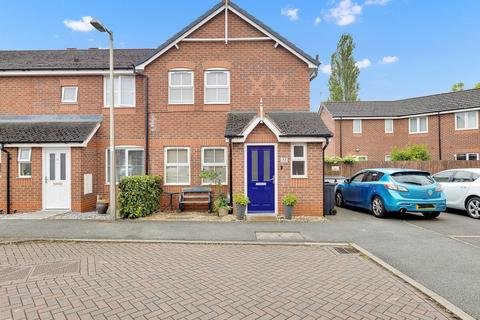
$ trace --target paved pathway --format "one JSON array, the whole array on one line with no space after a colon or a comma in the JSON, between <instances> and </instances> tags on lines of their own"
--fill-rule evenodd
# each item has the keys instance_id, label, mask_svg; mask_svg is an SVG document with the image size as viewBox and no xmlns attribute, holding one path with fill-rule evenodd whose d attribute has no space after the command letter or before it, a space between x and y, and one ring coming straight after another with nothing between
<instances>
[{"instance_id":1,"label":"paved pathway","mask_svg":"<svg viewBox=\"0 0 480 320\"><path fill-rule=\"evenodd\" d=\"M0 245L0 319L454 319L422 294L358 254L341 254L332 247L240 245L201 245L136 243L97 243L36 242Z\"/></svg>"},{"instance_id":2,"label":"paved pathway","mask_svg":"<svg viewBox=\"0 0 480 320\"><path fill-rule=\"evenodd\" d=\"M256 241L259 232L286 231L300 234L294 241L337 242L354 242L376 255L394 267L450 301L475 318L480 319L480 288L478 274L480 267L480 220L475 220L460 214L442 214L438 219L428 220L416 215L399 216L388 219L377 219L370 214L341 209L337 216L329 216L327 222L297 223L236 223L121 221L113 224L108 222L60 220L18 220L0 221L0 239L50 238L97 239L222 240Z\"/></svg>"}]
</instances>

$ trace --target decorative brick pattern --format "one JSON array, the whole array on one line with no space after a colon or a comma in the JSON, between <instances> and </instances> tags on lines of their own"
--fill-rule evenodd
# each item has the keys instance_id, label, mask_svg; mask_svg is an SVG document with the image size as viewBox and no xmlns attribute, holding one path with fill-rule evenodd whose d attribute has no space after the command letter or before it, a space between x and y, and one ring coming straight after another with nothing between
<instances>
[{"instance_id":1,"label":"decorative brick pattern","mask_svg":"<svg viewBox=\"0 0 480 320\"><path fill-rule=\"evenodd\" d=\"M81 260L80 272L52 274L40 279L20 277L16 280L0 278L0 319L365 319L455 319L429 299L385 270L357 254L340 254L330 247L257 246L161 244L97 243L56 243L26 243L0 246L0 266L45 265L60 261ZM60 270L72 272L75 268Z\"/></svg>"}]
</instances>

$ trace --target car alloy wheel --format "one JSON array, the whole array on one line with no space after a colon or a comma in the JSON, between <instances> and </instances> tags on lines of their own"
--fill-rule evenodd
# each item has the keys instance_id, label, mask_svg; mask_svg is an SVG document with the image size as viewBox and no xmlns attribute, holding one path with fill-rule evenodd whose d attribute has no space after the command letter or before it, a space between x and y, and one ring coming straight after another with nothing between
<instances>
[{"instance_id":1,"label":"car alloy wheel","mask_svg":"<svg viewBox=\"0 0 480 320\"><path fill-rule=\"evenodd\" d=\"M375 196L372 201L372 212L373 212L375 216L380 218L385 216L386 214L382 199L380 197L376 196Z\"/></svg>"},{"instance_id":2,"label":"car alloy wheel","mask_svg":"<svg viewBox=\"0 0 480 320\"><path fill-rule=\"evenodd\" d=\"M343 197L341 193L342 192L337 192L335 196L335 202L336 206L340 207L343 206Z\"/></svg>"},{"instance_id":3,"label":"car alloy wheel","mask_svg":"<svg viewBox=\"0 0 480 320\"><path fill-rule=\"evenodd\" d=\"M475 219L480 219L480 198L476 197L473 197L468 201L466 209L469 216Z\"/></svg>"}]
</instances>

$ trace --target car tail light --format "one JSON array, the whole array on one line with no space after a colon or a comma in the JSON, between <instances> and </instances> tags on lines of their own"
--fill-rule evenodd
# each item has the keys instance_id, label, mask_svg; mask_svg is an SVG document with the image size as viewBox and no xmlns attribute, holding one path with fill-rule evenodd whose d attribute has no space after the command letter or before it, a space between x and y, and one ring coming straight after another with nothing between
<instances>
[{"instance_id":1,"label":"car tail light","mask_svg":"<svg viewBox=\"0 0 480 320\"><path fill-rule=\"evenodd\" d=\"M408 189L402 186L390 183L386 183L388 184L384 184L385 187L390 190L394 190L402 192L408 192Z\"/></svg>"}]
</instances>

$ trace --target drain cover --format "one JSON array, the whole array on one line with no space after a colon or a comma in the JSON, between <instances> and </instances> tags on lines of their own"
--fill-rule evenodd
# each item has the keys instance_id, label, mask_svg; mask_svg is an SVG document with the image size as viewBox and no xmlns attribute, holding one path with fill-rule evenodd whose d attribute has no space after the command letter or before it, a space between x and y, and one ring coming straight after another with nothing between
<instances>
[{"instance_id":1,"label":"drain cover","mask_svg":"<svg viewBox=\"0 0 480 320\"><path fill-rule=\"evenodd\" d=\"M304 239L302 235L298 232L256 232L256 239L258 240L271 241L303 241Z\"/></svg>"},{"instance_id":2,"label":"drain cover","mask_svg":"<svg viewBox=\"0 0 480 320\"><path fill-rule=\"evenodd\" d=\"M333 247L333 248L337 253L342 254L356 254L360 252L356 249L351 247Z\"/></svg>"},{"instance_id":3,"label":"drain cover","mask_svg":"<svg viewBox=\"0 0 480 320\"><path fill-rule=\"evenodd\" d=\"M22 280L26 279L31 269L31 267L2 267L4 268L0 268L0 282L5 282L18 280Z\"/></svg>"},{"instance_id":4,"label":"drain cover","mask_svg":"<svg viewBox=\"0 0 480 320\"><path fill-rule=\"evenodd\" d=\"M31 275L32 277L47 276L53 276L66 274L77 273L79 272L80 265L80 261L64 261L60 262L56 262L45 264L35 266L33 271Z\"/></svg>"}]
</instances>

